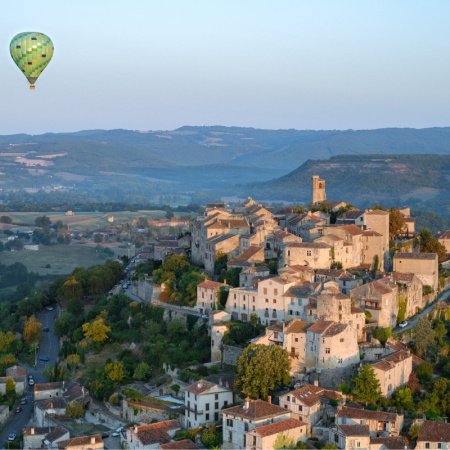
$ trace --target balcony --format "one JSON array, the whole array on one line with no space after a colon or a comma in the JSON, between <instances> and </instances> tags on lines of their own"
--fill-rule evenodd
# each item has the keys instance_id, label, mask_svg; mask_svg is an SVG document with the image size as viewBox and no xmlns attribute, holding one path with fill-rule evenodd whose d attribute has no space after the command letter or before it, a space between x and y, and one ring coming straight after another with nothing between
<instances>
[{"instance_id":1,"label":"balcony","mask_svg":"<svg viewBox=\"0 0 450 450\"><path fill-rule=\"evenodd\" d=\"M291 358L299 359L299 353L297 352L290 352L290 354L289 354Z\"/></svg>"},{"instance_id":2,"label":"balcony","mask_svg":"<svg viewBox=\"0 0 450 450\"><path fill-rule=\"evenodd\" d=\"M365 307L366 310L376 310L380 311L382 310L381 306L374 305L370 305L366 304Z\"/></svg>"},{"instance_id":3,"label":"balcony","mask_svg":"<svg viewBox=\"0 0 450 450\"><path fill-rule=\"evenodd\" d=\"M185 405L182 407L184 411L185 410L189 411L198 415L200 415L204 413L204 411L198 411L197 409L190 407L189 407L186 405Z\"/></svg>"}]
</instances>

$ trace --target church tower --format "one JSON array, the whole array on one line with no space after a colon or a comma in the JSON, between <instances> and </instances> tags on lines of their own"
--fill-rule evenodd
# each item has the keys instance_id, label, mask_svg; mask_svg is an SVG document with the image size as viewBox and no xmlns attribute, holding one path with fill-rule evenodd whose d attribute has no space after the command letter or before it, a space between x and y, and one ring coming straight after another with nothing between
<instances>
[{"instance_id":1,"label":"church tower","mask_svg":"<svg viewBox=\"0 0 450 450\"><path fill-rule=\"evenodd\" d=\"M322 201L326 200L325 184L325 180L319 178L319 176L315 175L312 178L312 203L315 204Z\"/></svg>"}]
</instances>

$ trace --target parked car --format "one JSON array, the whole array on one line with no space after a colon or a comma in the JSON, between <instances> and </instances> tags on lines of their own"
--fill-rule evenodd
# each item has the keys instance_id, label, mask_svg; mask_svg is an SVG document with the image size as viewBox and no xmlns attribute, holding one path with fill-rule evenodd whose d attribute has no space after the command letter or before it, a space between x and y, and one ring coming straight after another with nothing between
<instances>
[{"instance_id":1,"label":"parked car","mask_svg":"<svg viewBox=\"0 0 450 450\"><path fill-rule=\"evenodd\" d=\"M399 327L402 328L404 328L409 324L408 321L404 320L406 321L401 322L400 324L399 322Z\"/></svg>"},{"instance_id":2,"label":"parked car","mask_svg":"<svg viewBox=\"0 0 450 450\"><path fill-rule=\"evenodd\" d=\"M21 407L17 407L19 408L16 408L14 412L17 414L22 412L22 408Z\"/></svg>"},{"instance_id":3,"label":"parked car","mask_svg":"<svg viewBox=\"0 0 450 450\"><path fill-rule=\"evenodd\" d=\"M128 287L129 286L131 285L131 281L129 279L127 282Z\"/></svg>"},{"instance_id":4,"label":"parked car","mask_svg":"<svg viewBox=\"0 0 450 450\"><path fill-rule=\"evenodd\" d=\"M29 382L29 386L33 386L35 384L33 379L29 379L29 380L28 384Z\"/></svg>"},{"instance_id":5,"label":"parked car","mask_svg":"<svg viewBox=\"0 0 450 450\"><path fill-rule=\"evenodd\" d=\"M128 287L128 286L125 282L122 286L122 287L125 291Z\"/></svg>"},{"instance_id":6,"label":"parked car","mask_svg":"<svg viewBox=\"0 0 450 450\"><path fill-rule=\"evenodd\" d=\"M201 317L205 319L208 319L210 317L208 315L204 314L202 314Z\"/></svg>"},{"instance_id":7,"label":"parked car","mask_svg":"<svg viewBox=\"0 0 450 450\"><path fill-rule=\"evenodd\" d=\"M49 360L49 358L45 356L43 356L38 359L41 361L43 361L48 362Z\"/></svg>"},{"instance_id":8,"label":"parked car","mask_svg":"<svg viewBox=\"0 0 450 450\"><path fill-rule=\"evenodd\" d=\"M8 441L14 441L16 439L17 435L14 433L10 433L8 436Z\"/></svg>"},{"instance_id":9,"label":"parked car","mask_svg":"<svg viewBox=\"0 0 450 450\"><path fill-rule=\"evenodd\" d=\"M53 311L54 308L50 306L48 306L45 308L49 311Z\"/></svg>"},{"instance_id":10,"label":"parked car","mask_svg":"<svg viewBox=\"0 0 450 450\"><path fill-rule=\"evenodd\" d=\"M110 438L109 437L109 432L103 432L102 435L102 439Z\"/></svg>"},{"instance_id":11,"label":"parked car","mask_svg":"<svg viewBox=\"0 0 450 450\"><path fill-rule=\"evenodd\" d=\"M120 427L119 429L118 427L112 435L113 437L117 437L120 436L121 431L125 428L124 427Z\"/></svg>"},{"instance_id":12,"label":"parked car","mask_svg":"<svg viewBox=\"0 0 450 450\"><path fill-rule=\"evenodd\" d=\"M22 398L20 402L20 404L24 405L28 403L28 399L26 398Z\"/></svg>"},{"instance_id":13,"label":"parked car","mask_svg":"<svg viewBox=\"0 0 450 450\"><path fill-rule=\"evenodd\" d=\"M123 284L124 280L120 280L120 284Z\"/></svg>"},{"instance_id":14,"label":"parked car","mask_svg":"<svg viewBox=\"0 0 450 450\"><path fill-rule=\"evenodd\" d=\"M49 332L50 331L49 327L44 327L41 329L45 332Z\"/></svg>"}]
</instances>

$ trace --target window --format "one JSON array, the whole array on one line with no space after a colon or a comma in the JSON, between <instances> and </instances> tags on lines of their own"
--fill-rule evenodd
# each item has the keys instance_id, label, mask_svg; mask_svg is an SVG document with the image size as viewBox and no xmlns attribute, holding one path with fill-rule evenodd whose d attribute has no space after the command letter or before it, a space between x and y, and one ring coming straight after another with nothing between
<instances>
[{"instance_id":1,"label":"window","mask_svg":"<svg viewBox=\"0 0 450 450\"><path fill-rule=\"evenodd\" d=\"M338 360L338 364L342 364L343 361L342 358L339 358Z\"/></svg>"},{"instance_id":2,"label":"window","mask_svg":"<svg viewBox=\"0 0 450 450\"><path fill-rule=\"evenodd\" d=\"M307 256L311 256L311 250L307 250Z\"/></svg>"},{"instance_id":3,"label":"window","mask_svg":"<svg viewBox=\"0 0 450 450\"><path fill-rule=\"evenodd\" d=\"M249 431L249 426L247 422L244 422L244 428L246 432Z\"/></svg>"},{"instance_id":4,"label":"window","mask_svg":"<svg viewBox=\"0 0 450 450\"><path fill-rule=\"evenodd\" d=\"M325 351L326 349L326 354L330 354L330 348L326 348Z\"/></svg>"},{"instance_id":5,"label":"window","mask_svg":"<svg viewBox=\"0 0 450 450\"><path fill-rule=\"evenodd\" d=\"M255 297L254 295L252 301L255 302Z\"/></svg>"},{"instance_id":6,"label":"window","mask_svg":"<svg viewBox=\"0 0 450 450\"><path fill-rule=\"evenodd\" d=\"M215 408L216 410L219 409L219 402L215 402Z\"/></svg>"},{"instance_id":7,"label":"window","mask_svg":"<svg viewBox=\"0 0 450 450\"><path fill-rule=\"evenodd\" d=\"M235 302L234 305L235 310L237 307Z\"/></svg>"},{"instance_id":8,"label":"window","mask_svg":"<svg viewBox=\"0 0 450 450\"><path fill-rule=\"evenodd\" d=\"M342 424L346 424L346 418L342 418Z\"/></svg>"},{"instance_id":9,"label":"window","mask_svg":"<svg viewBox=\"0 0 450 450\"><path fill-rule=\"evenodd\" d=\"M301 405L299 405L299 412L303 412L302 411L303 406Z\"/></svg>"},{"instance_id":10,"label":"window","mask_svg":"<svg viewBox=\"0 0 450 450\"><path fill-rule=\"evenodd\" d=\"M206 414L205 416L205 420L209 420L209 414Z\"/></svg>"},{"instance_id":11,"label":"window","mask_svg":"<svg viewBox=\"0 0 450 450\"><path fill-rule=\"evenodd\" d=\"M224 401L224 406L227 406L228 405L228 401Z\"/></svg>"},{"instance_id":12,"label":"window","mask_svg":"<svg viewBox=\"0 0 450 450\"><path fill-rule=\"evenodd\" d=\"M204 292L202 292L202 298L204 298Z\"/></svg>"},{"instance_id":13,"label":"window","mask_svg":"<svg viewBox=\"0 0 450 450\"><path fill-rule=\"evenodd\" d=\"M267 295L267 288L263 288L263 294L266 295Z\"/></svg>"},{"instance_id":14,"label":"window","mask_svg":"<svg viewBox=\"0 0 450 450\"><path fill-rule=\"evenodd\" d=\"M267 303L270 301L266 298L265 301Z\"/></svg>"},{"instance_id":15,"label":"window","mask_svg":"<svg viewBox=\"0 0 450 450\"><path fill-rule=\"evenodd\" d=\"M442 449L442 443L437 443L437 447L438 449Z\"/></svg>"},{"instance_id":16,"label":"window","mask_svg":"<svg viewBox=\"0 0 450 450\"><path fill-rule=\"evenodd\" d=\"M234 441L232 439L232 433L233 432L229 431L229 442L230 442Z\"/></svg>"},{"instance_id":17,"label":"window","mask_svg":"<svg viewBox=\"0 0 450 450\"><path fill-rule=\"evenodd\" d=\"M219 398L219 394L215 394L215 400L218 400Z\"/></svg>"},{"instance_id":18,"label":"window","mask_svg":"<svg viewBox=\"0 0 450 450\"><path fill-rule=\"evenodd\" d=\"M244 303L243 307L244 311L246 309L246 305Z\"/></svg>"},{"instance_id":19,"label":"window","mask_svg":"<svg viewBox=\"0 0 450 450\"><path fill-rule=\"evenodd\" d=\"M255 311L255 305L252 305L252 311Z\"/></svg>"},{"instance_id":20,"label":"window","mask_svg":"<svg viewBox=\"0 0 450 450\"><path fill-rule=\"evenodd\" d=\"M276 299L273 299L273 303L276 304Z\"/></svg>"},{"instance_id":21,"label":"window","mask_svg":"<svg viewBox=\"0 0 450 450\"><path fill-rule=\"evenodd\" d=\"M290 396L288 394L287 399L287 401L290 401Z\"/></svg>"},{"instance_id":22,"label":"window","mask_svg":"<svg viewBox=\"0 0 450 450\"><path fill-rule=\"evenodd\" d=\"M236 299L236 292L234 295L234 299Z\"/></svg>"},{"instance_id":23,"label":"window","mask_svg":"<svg viewBox=\"0 0 450 450\"><path fill-rule=\"evenodd\" d=\"M278 289L274 289L274 294L275 296L278 295Z\"/></svg>"},{"instance_id":24,"label":"window","mask_svg":"<svg viewBox=\"0 0 450 450\"><path fill-rule=\"evenodd\" d=\"M214 347L214 340L212 340L212 347Z\"/></svg>"},{"instance_id":25,"label":"window","mask_svg":"<svg viewBox=\"0 0 450 450\"><path fill-rule=\"evenodd\" d=\"M209 405L210 407L209 403L206 403L206 411L209 411Z\"/></svg>"},{"instance_id":26,"label":"window","mask_svg":"<svg viewBox=\"0 0 450 450\"><path fill-rule=\"evenodd\" d=\"M344 338L340 338L340 342L344 342Z\"/></svg>"},{"instance_id":27,"label":"window","mask_svg":"<svg viewBox=\"0 0 450 450\"><path fill-rule=\"evenodd\" d=\"M359 441L357 441L357 447L360 448L361 446Z\"/></svg>"},{"instance_id":28,"label":"window","mask_svg":"<svg viewBox=\"0 0 450 450\"><path fill-rule=\"evenodd\" d=\"M290 250L288 250L287 254L288 252L288 256L290 256Z\"/></svg>"},{"instance_id":29,"label":"window","mask_svg":"<svg viewBox=\"0 0 450 450\"><path fill-rule=\"evenodd\" d=\"M278 332L274 332L274 339L278 339Z\"/></svg>"},{"instance_id":30,"label":"window","mask_svg":"<svg viewBox=\"0 0 450 450\"><path fill-rule=\"evenodd\" d=\"M243 297L244 302L246 299L244 294Z\"/></svg>"},{"instance_id":31,"label":"window","mask_svg":"<svg viewBox=\"0 0 450 450\"><path fill-rule=\"evenodd\" d=\"M430 449L431 447L430 448L430 443L425 443L425 449Z\"/></svg>"},{"instance_id":32,"label":"window","mask_svg":"<svg viewBox=\"0 0 450 450\"><path fill-rule=\"evenodd\" d=\"M231 419L227 419L226 421L226 425L229 427L233 427L233 420Z\"/></svg>"},{"instance_id":33,"label":"window","mask_svg":"<svg viewBox=\"0 0 450 450\"><path fill-rule=\"evenodd\" d=\"M294 342L298 342L298 338L293 339L296 341Z\"/></svg>"}]
</instances>

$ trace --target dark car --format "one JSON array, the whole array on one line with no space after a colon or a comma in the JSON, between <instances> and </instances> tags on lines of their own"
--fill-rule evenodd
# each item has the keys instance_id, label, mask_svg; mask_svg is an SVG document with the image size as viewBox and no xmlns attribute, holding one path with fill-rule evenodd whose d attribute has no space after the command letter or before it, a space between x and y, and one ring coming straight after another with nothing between
<instances>
[{"instance_id":1,"label":"dark car","mask_svg":"<svg viewBox=\"0 0 450 450\"><path fill-rule=\"evenodd\" d=\"M17 414L17 413L21 413L22 412L22 408L21 407L17 407L19 408L16 408L14 412Z\"/></svg>"},{"instance_id":2,"label":"dark car","mask_svg":"<svg viewBox=\"0 0 450 450\"><path fill-rule=\"evenodd\" d=\"M38 359L41 361L45 361L45 362L49 361L49 358L45 356L41 357Z\"/></svg>"},{"instance_id":3,"label":"dark car","mask_svg":"<svg viewBox=\"0 0 450 450\"><path fill-rule=\"evenodd\" d=\"M109 437L109 432L103 432L102 435L102 439L110 438Z\"/></svg>"},{"instance_id":4,"label":"dark car","mask_svg":"<svg viewBox=\"0 0 450 450\"><path fill-rule=\"evenodd\" d=\"M50 331L49 327L44 327L41 329L45 332L49 332Z\"/></svg>"}]
</instances>

